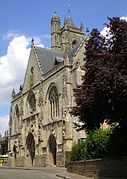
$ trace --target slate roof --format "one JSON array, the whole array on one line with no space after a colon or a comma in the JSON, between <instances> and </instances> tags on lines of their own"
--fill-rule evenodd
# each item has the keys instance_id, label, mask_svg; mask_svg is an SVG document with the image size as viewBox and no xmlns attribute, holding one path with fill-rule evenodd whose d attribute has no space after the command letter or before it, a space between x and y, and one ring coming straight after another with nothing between
<instances>
[{"instance_id":1,"label":"slate roof","mask_svg":"<svg viewBox=\"0 0 127 179\"><path fill-rule=\"evenodd\" d=\"M44 74L51 70L55 65L56 58L57 59L61 59L61 63L63 60L64 52L55 51L51 49L48 49L40 47L36 47L37 55L41 64L42 69Z\"/></svg>"},{"instance_id":2,"label":"slate roof","mask_svg":"<svg viewBox=\"0 0 127 179\"><path fill-rule=\"evenodd\" d=\"M36 49L37 55L39 59L44 75L45 74L55 67L55 66L63 61L64 61L64 52L59 51L55 51L51 49L41 48L43 47L37 47L36 45ZM70 49L67 54L70 60L71 59L72 59L73 56L79 47L81 43L80 41L75 47Z\"/></svg>"}]
</instances>

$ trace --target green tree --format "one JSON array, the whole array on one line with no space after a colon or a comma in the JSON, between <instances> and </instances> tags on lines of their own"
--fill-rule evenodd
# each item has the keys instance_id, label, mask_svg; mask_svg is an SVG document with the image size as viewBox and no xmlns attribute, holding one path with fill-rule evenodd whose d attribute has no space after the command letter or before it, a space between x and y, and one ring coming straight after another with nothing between
<instances>
[{"instance_id":1,"label":"green tree","mask_svg":"<svg viewBox=\"0 0 127 179\"><path fill-rule=\"evenodd\" d=\"M72 150L70 154L70 160L73 161L79 161L87 159L86 156L86 143L83 141L79 142L78 144L74 144L72 148Z\"/></svg>"}]
</instances>

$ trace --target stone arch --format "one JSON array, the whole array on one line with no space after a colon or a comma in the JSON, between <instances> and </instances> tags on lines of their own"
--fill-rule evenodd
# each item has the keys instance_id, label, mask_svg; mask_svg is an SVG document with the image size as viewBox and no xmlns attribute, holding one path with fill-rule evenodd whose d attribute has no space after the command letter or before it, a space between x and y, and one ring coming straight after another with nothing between
<instances>
[{"instance_id":1,"label":"stone arch","mask_svg":"<svg viewBox=\"0 0 127 179\"><path fill-rule=\"evenodd\" d=\"M52 133L49 137L48 141L49 151L50 160L51 164L56 165L56 158L57 148L56 139L54 135Z\"/></svg>"},{"instance_id":2,"label":"stone arch","mask_svg":"<svg viewBox=\"0 0 127 179\"><path fill-rule=\"evenodd\" d=\"M58 89L55 83L51 83L47 91L46 96L46 100L48 103L48 114L49 118L53 119L54 118L58 116L59 116L59 96Z\"/></svg>"},{"instance_id":3,"label":"stone arch","mask_svg":"<svg viewBox=\"0 0 127 179\"><path fill-rule=\"evenodd\" d=\"M31 158L32 164L33 166L33 161L35 157L35 140L33 134L30 132L27 137L26 140L26 145L29 152Z\"/></svg>"},{"instance_id":4,"label":"stone arch","mask_svg":"<svg viewBox=\"0 0 127 179\"><path fill-rule=\"evenodd\" d=\"M47 92L46 93L46 99L45 100L48 98L49 92L54 85L57 89L58 89L57 85L53 82L49 85Z\"/></svg>"}]
</instances>

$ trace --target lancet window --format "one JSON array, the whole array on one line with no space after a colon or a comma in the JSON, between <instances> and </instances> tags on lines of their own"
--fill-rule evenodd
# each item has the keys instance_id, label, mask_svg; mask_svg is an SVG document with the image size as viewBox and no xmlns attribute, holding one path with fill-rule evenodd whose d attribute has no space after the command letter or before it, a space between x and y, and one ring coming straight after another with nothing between
<instances>
[{"instance_id":1,"label":"lancet window","mask_svg":"<svg viewBox=\"0 0 127 179\"><path fill-rule=\"evenodd\" d=\"M50 91L49 93L49 97L50 109L51 118L53 118L59 116L59 100L58 91L56 87L54 86L53 86Z\"/></svg>"},{"instance_id":2,"label":"lancet window","mask_svg":"<svg viewBox=\"0 0 127 179\"><path fill-rule=\"evenodd\" d=\"M19 122L20 113L19 115L19 108L17 104L15 107L15 111L16 117L14 123L15 132L18 132Z\"/></svg>"}]
</instances>

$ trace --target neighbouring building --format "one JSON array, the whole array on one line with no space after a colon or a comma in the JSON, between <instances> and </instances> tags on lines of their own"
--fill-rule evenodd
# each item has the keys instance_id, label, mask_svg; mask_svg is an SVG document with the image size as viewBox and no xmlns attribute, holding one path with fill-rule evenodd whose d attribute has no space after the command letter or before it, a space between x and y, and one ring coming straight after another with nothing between
<instances>
[{"instance_id":1,"label":"neighbouring building","mask_svg":"<svg viewBox=\"0 0 127 179\"><path fill-rule=\"evenodd\" d=\"M8 151L8 131L6 131L4 135L5 136L0 135L0 155L7 155Z\"/></svg>"},{"instance_id":2,"label":"neighbouring building","mask_svg":"<svg viewBox=\"0 0 127 179\"><path fill-rule=\"evenodd\" d=\"M70 16L64 20L64 26L61 28L59 15L55 14L51 19L51 49L43 48L36 46L32 40L32 45L23 85L21 85L19 91L16 95L13 89L12 96L9 126L9 164L12 166L54 166L52 165L60 166L64 166L67 160L67 155L74 143L87 137L84 131L77 132L74 127L75 117L71 116L70 110L74 103L73 89L77 84L81 84L81 78L84 73L83 69L85 45L89 35L84 36L84 30L82 22L78 29Z\"/></svg>"}]
</instances>

